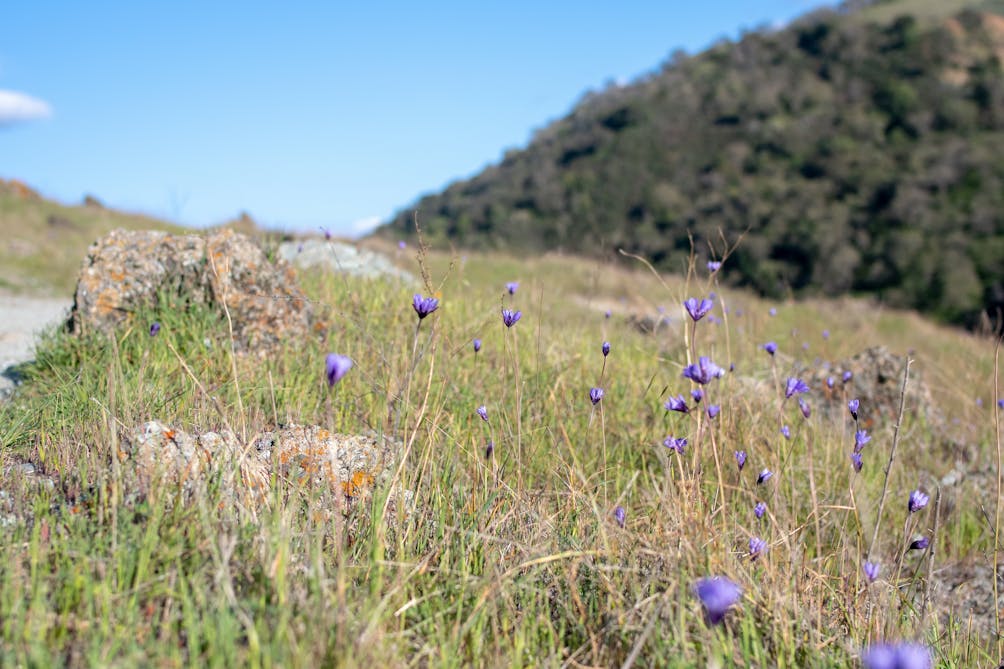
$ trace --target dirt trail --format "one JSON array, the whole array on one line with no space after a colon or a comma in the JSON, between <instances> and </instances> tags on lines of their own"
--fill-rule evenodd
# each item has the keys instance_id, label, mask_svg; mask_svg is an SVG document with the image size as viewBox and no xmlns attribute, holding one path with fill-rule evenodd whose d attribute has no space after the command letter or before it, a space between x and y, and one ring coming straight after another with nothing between
<instances>
[{"instance_id":1,"label":"dirt trail","mask_svg":"<svg viewBox=\"0 0 1004 669\"><path fill-rule=\"evenodd\" d=\"M71 301L67 299L41 298L0 295L0 398L6 397L14 387L15 383L9 370L11 366L32 359L35 341L37 333L66 318L72 305Z\"/></svg>"}]
</instances>

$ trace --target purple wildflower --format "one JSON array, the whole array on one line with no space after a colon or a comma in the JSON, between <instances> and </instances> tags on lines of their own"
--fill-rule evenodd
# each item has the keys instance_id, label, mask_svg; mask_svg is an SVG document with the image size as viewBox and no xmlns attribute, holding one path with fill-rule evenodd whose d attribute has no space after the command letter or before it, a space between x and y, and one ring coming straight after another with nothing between
<instances>
[{"instance_id":1,"label":"purple wildflower","mask_svg":"<svg viewBox=\"0 0 1004 669\"><path fill-rule=\"evenodd\" d=\"M717 576L702 579L695 584L694 590L704 609L706 622L712 625L721 624L728 610L739 601L743 591L738 585L727 578Z\"/></svg>"},{"instance_id":2,"label":"purple wildflower","mask_svg":"<svg viewBox=\"0 0 1004 669\"><path fill-rule=\"evenodd\" d=\"M670 396L664 404L664 407L669 411L674 411L686 414L690 412L682 394L675 397Z\"/></svg>"},{"instance_id":3,"label":"purple wildflower","mask_svg":"<svg viewBox=\"0 0 1004 669\"><path fill-rule=\"evenodd\" d=\"M487 409L485 405L481 405L476 409L476 413L481 417L483 421L488 422L488 414Z\"/></svg>"},{"instance_id":4,"label":"purple wildflower","mask_svg":"<svg viewBox=\"0 0 1004 669\"><path fill-rule=\"evenodd\" d=\"M614 510L613 514L615 521L619 527L623 528L625 524L626 516L626 512L623 506L617 505Z\"/></svg>"},{"instance_id":5,"label":"purple wildflower","mask_svg":"<svg viewBox=\"0 0 1004 669\"><path fill-rule=\"evenodd\" d=\"M704 298L699 301L695 298L691 297L686 300L683 305L694 322L698 321L706 315L713 307L713 302L709 299Z\"/></svg>"},{"instance_id":6,"label":"purple wildflower","mask_svg":"<svg viewBox=\"0 0 1004 669\"><path fill-rule=\"evenodd\" d=\"M662 444L671 450L674 450L681 455L683 454L688 443L687 438L675 438L669 435Z\"/></svg>"},{"instance_id":7,"label":"purple wildflower","mask_svg":"<svg viewBox=\"0 0 1004 669\"><path fill-rule=\"evenodd\" d=\"M514 295L517 290L519 286L519 282L506 282L506 289L510 295Z\"/></svg>"},{"instance_id":8,"label":"purple wildflower","mask_svg":"<svg viewBox=\"0 0 1004 669\"><path fill-rule=\"evenodd\" d=\"M826 384L828 388L833 389L835 380L832 376L828 376L826 380Z\"/></svg>"},{"instance_id":9,"label":"purple wildflower","mask_svg":"<svg viewBox=\"0 0 1004 669\"><path fill-rule=\"evenodd\" d=\"M830 336L830 334L829 330L825 329L822 332L822 337L824 340L828 340Z\"/></svg>"},{"instance_id":10,"label":"purple wildflower","mask_svg":"<svg viewBox=\"0 0 1004 669\"><path fill-rule=\"evenodd\" d=\"M869 582L874 582L878 578L880 571L880 567L878 563L875 563L866 561L863 566L863 570Z\"/></svg>"},{"instance_id":11,"label":"purple wildflower","mask_svg":"<svg viewBox=\"0 0 1004 669\"><path fill-rule=\"evenodd\" d=\"M811 414L811 408L807 401L803 398L799 397L798 400L798 405L802 414L806 419L810 418Z\"/></svg>"},{"instance_id":12,"label":"purple wildflower","mask_svg":"<svg viewBox=\"0 0 1004 669\"><path fill-rule=\"evenodd\" d=\"M606 341L602 342L601 350L604 357L609 355L611 347L610 343Z\"/></svg>"},{"instance_id":13,"label":"purple wildflower","mask_svg":"<svg viewBox=\"0 0 1004 669\"><path fill-rule=\"evenodd\" d=\"M924 550L928 548L930 544L929 538L925 536L922 536L912 541L909 547L910 550Z\"/></svg>"},{"instance_id":14,"label":"purple wildflower","mask_svg":"<svg viewBox=\"0 0 1004 669\"><path fill-rule=\"evenodd\" d=\"M149 336L153 337L157 336L161 329L161 324L155 320L150 326L149 331Z\"/></svg>"},{"instance_id":15,"label":"purple wildflower","mask_svg":"<svg viewBox=\"0 0 1004 669\"><path fill-rule=\"evenodd\" d=\"M690 364L685 368L682 375L702 385L707 385L713 378L719 378L724 375L724 370L716 365L707 356L700 356L698 364Z\"/></svg>"},{"instance_id":16,"label":"purple wildflower","mask_svg":"<svg viewBox=\"0 0 1004 669\"><path fill-rule=\"evenodd\" d=\"M491 459L494 453L495 446L493 441L489 440L486 446L485 451L485 455L486 459Z\"/></svg>"},{"instance_id":17,"label":"purple wildflower","mask_svg":"<svg viewBox=\"0 0 1004 669\"><path fill-rule=\"evenodd\" d=\"M858 413L860 406L860 400L856 398L849 401L847 406L852 417L855 421L858 420Z\"/></svg>"},{"instance_id":18,"label":"purple wildflower","mask_svg":"<svg viewBox=\"0 0 1004 669\"><path fill-rule=\"evenodd\" d=\"M767 548L767 542L759 537L751 537L749 541L749 554L751 561L755 561Z\"/></svg>"},{"instance_id":19,"label":"purple wildflower","mask_svg":"<svg viewBox=\"0 0 1004 669\"><path fill-rule=\"evenodd\" d=\"M743 450L738 450L734 452L738 467L741 472L744 467L747 459L747 453Z\"/></svg>"},{"instance_id":20,"label":"purple wildflower","mask_svg":"<svg viewBox=\"0 0 1004 669\"><path fill-rule=\"evenodd\" d=\"M598 387L594 387L590 389L589 394L590 399L593 405L597 404L601 401L604 396L604 390Z\"/></svg>"},{"instance_id":21,"label":"purple wildflower","mask_svg":"<svg viewBox=\"0 0 1004 669\"><path fill-rule=\"evenodd\" d=\"M413 307L417 314L420 320L437 310L439 304L438 299L431 297L424 297L418 293L413 296Z\"/></svg>"},{"instance_id":22,"label":"purple wildflower","mask_svg":"<svg viewBox=\"0 0 1004 669\"><path fill-rule=\"evenodd\" d=\"M921 510L926 507L929 501L929 496L919 490L915 490L910 493L908 501L908 509L909 513L914 513Z\"/></svg>"},{"instance_id":23,"label":"purple wildflower","mask_svg":"<svg viewBox=\"0 0 1004 669\"><path fill-rule=\"evenodd\" d=\"M479 338L475 338L472 343L474 352L477 353L481 350L482 344L481 340Z\"/></svg>"},{"instance_id":24,"label":"purple wildflower","mask_svg":"<svg viewBox=\"0 0 1004 669\"><path fill-rule=\"evenodd\" d=\"M766 483L771 477L772 479L773 473L769 469L765 468L759 473L756 481L758 485Z\"/></svg>"},{"instance_id":25,"label":"purple wildflower","mask_svg":"<svg viewBox=\"0 0 1004 669\"><path fill-rule=\"evenodd\" d=\"M352 360L345 356L331 353L326 356L325 364L326 376L329 387L331 387L343 377L349 370L353 364Z\"/></svg>"},{"instance_id":26,"label":"purple wildflower","mask_svg":"<svg viewBox=\"0 0 1004 669\"><path fill-rule=\"evenodd\" d=\"M754 507L754 514L757 519L762 519L766 513L767 507L766 503L760 500Z\"/></svg>"},{"instance_id":27,"label":"purple wildflower","mask_svg":"<svg viewBox=\"0 0 1004 669\"><path fill-rule=\"evenodd\" d=\"M851 380L853 376L852 372L849 370L844 372L842 376L842 380L845 384Z\"/></svg>"},{"instance_id":28,"label":"purple wildflower","mask_svg":"<svg viewBox=\"0 0 1004 669\"><path fill-rule=\"evenodd\" d=\"M611 313L611 309L610 311L609 309L605 311L605 317L606 319L610 319L612 314Z\"/></svg>"},{"instance_id":29,"label":"purple wildflower","mask_svg":"<svg viewBox=\"0 0 1004 669\"><path fill-rule=\"evenodd\" d=\"M720 261L707 261L707 268L709 272L714 273L718 271L721 268L722 264Z\"/></svg>"},{"instance_id":30,"label":"purple wildflower","mask_svg":"<svg viewBox=\"0 0 1004 669\"><path fill-rule=\"evenodd\" d=\"M324 236L325 240L331 240L332 236L331 230L327 227L321 226L319 229L321 230Z\"/></svg>"},{"instance_id":31,"label":"purple wildflower","mask_svg":"<svg viewBox=\"0 0 1004 669\"><path fill-rule=\"evenodd\" d=\"M700 403L704 396L703 390L700 388L695 388L691 391L691 395L696 403Z\"/></svg>"},{"instance_id":32,"label":"purple wildflower","mask_svg":"<svg viewBox=\"0 0 1004 669\"><path fill-rule=\"evenodd\" d=\"M860 472L862 468L863 464L862 457L860 452L853 452L850 457L855 472Z\"/></svg>"},{"instance_id":33,"label":"purple wildflower","mask_svg":"<svg viewBox=\"0 0 1004 669\"><path fill-rule=\"evenodd\" d=\"M521 316L521 311L514 311L507 309L502 309L502 318L504 323L506 327L511 328L516 322L520 320Z\"/></svg>"},{"instance_id":34,"label":"purple wildflower","mask_svg":"<svg viewBox=\"0 0 1004 669\"><path fill-rule=\"evenodd\" d=\"M777 312L776 308L772 307L771 307L768 312L771 317L776 316Z\"/></svg>"},{"instance_id":35,"label":"purple wildflower","mask_svg":"<svg viewBox=\"0 0 1004 669\"><path fill-rule=\"evenodd\" d=\"M774 341L770 341L764 344L763 344L762 348L772 356L776 354L777 349L777 345Z\"/></svg>"},{"instance_id":36,"label":"purple wildflower","mask_svg":"<svg viewBox=\"0 0 1004 669\"><path fill-rule=\"evenodd\" d=\"M786 383L785 396L786 400L796 394L808 392L809 388L807 384L800 379L792 377L788 377Z\"/></svg>"},{"instance_id":37,"label":"purple wildflower","mask_svg":"<svg viewBox=\"0 0 1004 669\"><path fill-rule=\"evenodd\" d=\"M790 440L791 436L791 434L790 429L788 425L782 425L781 430L780 429L781 433L785 438L785 439Z\"/></svg>"},{"instance_id":38,"label":"purple wildflower","mask_svg":"<svg viewBox=\"0 0 1004 669\"><path fill-rule=\"evenodd\" d=\"M719 415L720 411L720 405L716 405L712 404L707 407L707 414L709 418L713 420Z\"/></svg>"},{"instance_id":39,"label":"purple wildflower","mask_svg":"<svg viewBox=\"0 0 1004 669\"><path fill-rule=\"evenodd\" d=\"M881 643L872 645L864 649L862 653L862 662L865 669L930 669L932 665L931 651L924 645L908 642L895 644Z\"/></svg>"},{"instance_id":40,"label":"purple wildflower","mask_svg":"<svg viewBox=\"0 0 1004 669\"><path fill-rule=\"evenodd\" d=\"M404 250L407 246L405 241L401 239L398 243L398 248L402 250Z\"/></svg>"},{"instance_id":41,"label":"purple wildflower","mask_svg":"<svg viewBox=\"0 0 1004 669\"><path fill-rule=\"evenodd\" d=\"M997 400L997 405L1000 409L1004 410L1004 398Z\"/></svg>"},{"instance_id":42,"label":"purple wildflower","mask_svg":"<svg viewBox=\"0 0 1004 669\"><path fill-rule=\"evenodd\" d=\"M854 453L860 453L866 444L871 440L871 436L867 434L867 430L857 430L855 434L855 440Z\"/></svg>"}]
</instances>

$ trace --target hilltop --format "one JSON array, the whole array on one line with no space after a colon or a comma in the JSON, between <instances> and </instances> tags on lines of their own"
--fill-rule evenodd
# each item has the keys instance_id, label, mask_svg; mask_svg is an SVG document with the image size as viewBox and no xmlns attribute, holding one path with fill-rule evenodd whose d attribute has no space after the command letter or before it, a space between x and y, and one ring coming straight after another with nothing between
<instances>
[{"instance_id":1,"label":"hilltop","mask_svg":"<svg viewBox=\"0 0 1004 669\"><path fill-rule=\"evenodd\" d=\"M742 239L722 270L727 283L748 286L765 296L871 294L890 306L918 309L944 321L972 326L1004 305L1004 160L1004 4L996 0L940 2L901 0L871 4L857 11L817 10L779 31L754 31L690 57L677 53L653 73L629 84L587 94L567 116L539 130L525 149L508 151L500 162L406 208L376 233L385 236L413 236L416 211L426 239L434 244L517 252L558 250L610 259L621 249L647 257L662 270L683 272L693 243L703 258L719 257Z\"/></svg>"},{"instance_id":2,"label":"hilltop","mask_svg":"<svg viewBox=\"0 0 1004 669\"><path fill-rule=\"evenodd\" d=\"M185 231L183 227L144 215L124 213L104 206L96 197L88 196L80 205L68 206L46 198L21 181L0 179L0 234L4 242L0 245L0 289L6 292L72 295L81 262L90 244L115 228L136 229L159 229L174 232Z\"/></svg>"}]
</instances>

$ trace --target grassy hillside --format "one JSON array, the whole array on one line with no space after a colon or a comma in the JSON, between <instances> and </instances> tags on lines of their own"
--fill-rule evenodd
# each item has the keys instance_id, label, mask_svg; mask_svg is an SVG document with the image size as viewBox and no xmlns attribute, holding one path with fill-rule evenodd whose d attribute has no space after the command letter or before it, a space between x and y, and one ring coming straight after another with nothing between
<instances>
[{"instance_id":1,"label":"grassy hillside","mask_svg":"<svg viewBox=\"0 0 1004 669\"><path fill-rule=\"evenodd\" d=\"M992 568L998 531L993 350L991 342L861 301L767 302L720 284L699 265L689 280L555 255L530 258L472 252L461 258L432 254L423 266L441 306L421 322L411 307L413 286L330 275L303 276L307 290L331 325L316 339L293 342L272 356L230 359L226 320L207 313L149 313L164 325L156 338L139 326L109 342L51 335L14 403L0 408L1 503L0 664L47 666L366 666L399 667L716 666L855 667L862 647L881 641L913 640L930 646L939 666L992 666L1001 658L984 602L964 594L991 582L970 576ZM316 423L335 431L358 433L371 428L403 440L397 483L414 492L415 513L385 521L386 487L367 501L277 478L261 508L236 503L213 478L186 500L169 484L137 497L125 485L129 463L119 459L117 429L155 418L189 431L232 425L245 437L275 422ZM808 419L784 392L788 376L804 376L877 343L913 357L911 384L923 376L954 438L946 441L931 414L908 402L904 415L857 426L845 407L849 386L838 385L829 413L814 382ZM721 625L707 624L692 586L712 574L733 579L743 591ZM705 399L685 414L665 410L666 399L698 388L680 373L701 355L731 370L703 387ZM331 351L352 357L353 369L332 388L324 380L324 356ZM712 312L694 324L680 303L716 292ZM652 334L642 333L627 318L633 314L671 318ZM856 428L870 433L859 474L850 463ZM51 487L31 481L16 464L28 462L56 482ZM906 499L917 488L931 494L928 506L909 514ZM500 320L500 308L521 309L522 318L509 329ZM410 249L397 256L416 276L421 271ZM689 440L680 454L663 445L667 436ZM885 492L896 421L902 425ZM869 582L864 562L880 565L879 577ZM936 551L907 547L924 535ZM754 559L749 548L752 537L767 543ZM745 469L737 468L736 450L749 454ZM597 404L588 395L597 386L606 392ZM775 475L757 484L765 467Z\"/></svg>"},{"instance_id":2,"label":"grassy hillside","mask_svg":"<svg viewBox=\"0 0 1004 669\"><path fill-rule=\"evenodd\" d=\"M765 296L871 294L888 305L918 309L946 321L971 325L1004 306L1004 67L1004 21L998 1L904 1L876 4L858 13L816 12L782 30L747 33L737 42L722 42L693 57L674 56L657 71L637 81L586 95L570 114L538 131L526 149L508 151L499 163L405 209L380 232L387 236L413 236L415 210L428 238L437 244L516 251L560 249L610 259L620 247L645 256L667 271L683 271L694 240L703 259L717 256L741 238L743 242L722 274L729 283L748 286Z\"/></svg>"},{"instance_id":3,"label":"grassy hillside","mask_svg":"<svg viewBox=\"0 0 1004 669\"><path fill-rule=\"evenodd\" d=\"M67 206L45 199L20 182L0 180L0 291L72 296L80 265L90 244L114 228L139 229L160 229L179 232L182 228L149 217L127 214L104 208L96 201L89 205Z\"/></svg>"}]
</instances>

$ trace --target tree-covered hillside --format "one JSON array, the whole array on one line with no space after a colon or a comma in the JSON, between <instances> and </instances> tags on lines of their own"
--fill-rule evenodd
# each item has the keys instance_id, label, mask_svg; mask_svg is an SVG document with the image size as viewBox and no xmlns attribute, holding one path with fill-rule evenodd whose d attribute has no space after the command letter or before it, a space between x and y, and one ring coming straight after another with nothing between
<instances>
[{"instance_id":1,"label":"tree-covered hillside","mask_svg":"<svg viewBox=\"0 0 1004 669\"><path fill-rule=\"evenodd\" d=\"M723 42L693 57L676 54L658 71L634 83L587 95L566 117L538 131L526 149L509 151L499 163L402 211L381 233L397 236L414 234L415 211L430 242L528 251L553 249L608 256L621 249L644 255L665 270L681 270L694 240L700 254L713 256L746 234L723 270L729 281L752 286L766 295L872 293L891 305L917 308L952 322L974 324L982 311L1004 307L1004 21L992 1L950 16L932 18L931 12L893 16L880 5L857 13L819 11L782 30L749 33L736 42ZM907 9L920 1L882 4Z\"/></svg>"}]
</instances>

